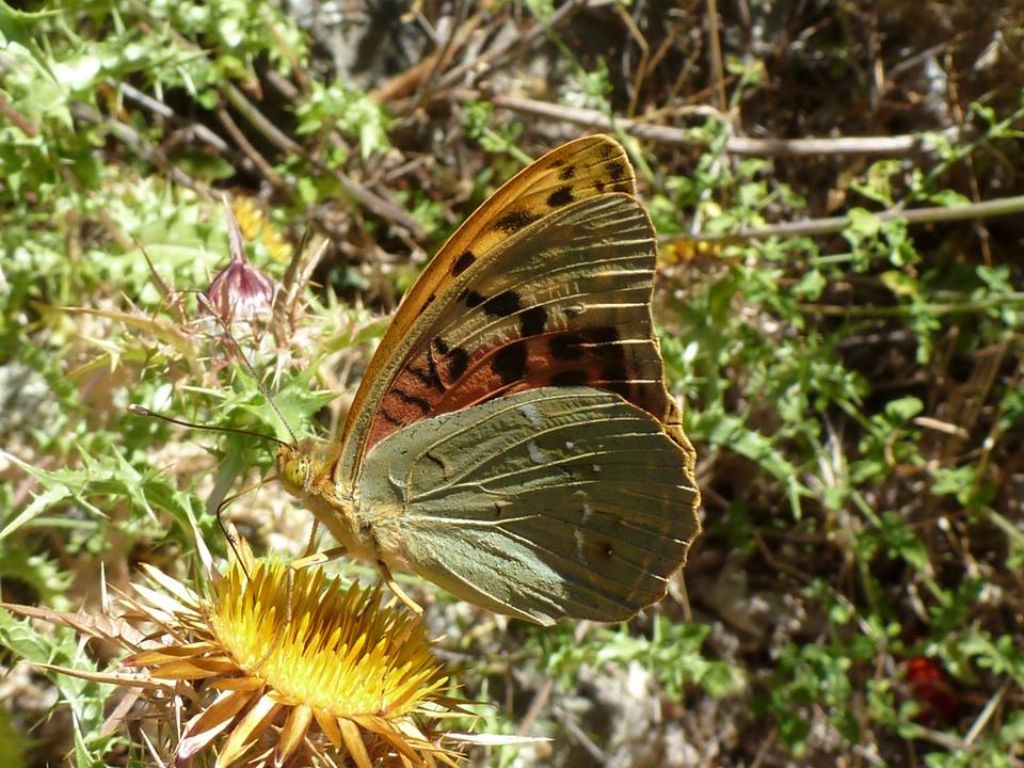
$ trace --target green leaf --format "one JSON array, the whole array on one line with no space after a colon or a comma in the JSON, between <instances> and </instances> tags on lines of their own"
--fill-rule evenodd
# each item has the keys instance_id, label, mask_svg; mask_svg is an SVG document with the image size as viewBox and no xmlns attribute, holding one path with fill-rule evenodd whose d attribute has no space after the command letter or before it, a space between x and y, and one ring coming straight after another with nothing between
<instances>
[{"instance_id":1,"label":"green leaf","mask_svg":"<svg viewBox=\"0 0 1024 768\"><path fill-rule=\"evenodd\" d=\"M36 479L44 489L24 510L11 516L0 532L0 542L25 525L30 524L46 511L65 501L72 500L98 517L105 518L105 514L88 499L98 496L117 496L126 498L155 518L156 514L150 500L158 497L161 507L173 513L181 524L187 525L188 506L179 501L177 493L153 473L144 475L137 470L119 453L112 455L112 465L102 464L96 461L82 449L80 455L85 469L42 470L0 449L0 455Z\"/></svg>"},{"instance_id":2,"label":"green leaf","mask_svg":"<svg viewBox=\"0 0 1024 768\"><path fill-rule=\"evenodd\" d=\"M919 415L924 409L924 404L919 398L913 397L904 397L887 402L885 406L885 413L894 423L903 422L907 422Z\"/></svg>"},{"instance_id":3,"label":"green leaf","mask_svg":"<svg viewBox=\"0 0 1024 768\"><path fill-rule=\"evenodd\" d=\"M912 275L900 270L888 270L879 275L880 280L896 297L913 299L920 297L921 293L920 287L918 282Z\"/></svg>"}]
</instances>

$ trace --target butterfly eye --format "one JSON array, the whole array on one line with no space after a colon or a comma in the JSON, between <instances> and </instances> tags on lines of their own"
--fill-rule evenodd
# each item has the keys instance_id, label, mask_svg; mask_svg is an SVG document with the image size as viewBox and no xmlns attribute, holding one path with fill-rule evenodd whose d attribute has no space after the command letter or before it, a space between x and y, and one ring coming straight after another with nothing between
<instances>
[{"instance_id":1,"label":"butterfly eye","mask_svg":"<svg viewBox=\"0 0 1024 768\"><path fill-rule=\"evenodd\" d=\"M286 459L281 468L281 473L286 483L299 488L305 488L309 477L309 463L306 457L299 456Z\"/></svg>"}]
</instances>

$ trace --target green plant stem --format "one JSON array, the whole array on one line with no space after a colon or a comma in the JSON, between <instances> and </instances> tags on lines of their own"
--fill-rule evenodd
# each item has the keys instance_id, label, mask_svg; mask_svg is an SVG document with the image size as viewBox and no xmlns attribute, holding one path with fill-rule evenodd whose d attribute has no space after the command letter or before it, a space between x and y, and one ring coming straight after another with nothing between
<instances>
[{"instance_id":1,"label":"green plant stem","mask_svg":"<svg viewBox=\"0 0 1024 768\"><path fill-rule=\"evenodd\" d=\"M246 120L252 126L273 144L286 153L301 157L320 172L331 175L340 184L347 194L367 210L408 230L415 238L421 238L425 235L422 225L397 204L372 192L339 171L331 169L281 131L252 104L239 88L228 82L221 85L221 92L230 105L238 111Z\"/></svg>"},{"instance_id":2,"label":"green plant stem","mask_svg":"<svg viewBox=\"0 0 1024 768\"><path fill-rule=\"evenodd\" d=\"M778 237L786 238L834 234L842 231L850 225L850 217L838 216L797 222L790 222L766 227L743 230L733 233L713 233L694 236L679 233L660 236L658 241L665 243L680 241L736 243ZM874 214L879 222L899 220L914 224L969 220L1024 213L1024 195L957 206L931 207L905 210L893 209Z\"/></svg>"},{"instance_id":3,"label":"green plant stem","mask_svg":"<svg viewBox=\"0 0 1024 768\"><path fill-rule=\"evenodd\" d=\"M973 313L1011 303L1024 302L1024 292L1014 292L972 301L916 305L909 304L890 306L846 306L811 304L800 306L800 311L806 315L858 317L903 317L924 312L937 316Z\"/></svg>"}]
</instances>

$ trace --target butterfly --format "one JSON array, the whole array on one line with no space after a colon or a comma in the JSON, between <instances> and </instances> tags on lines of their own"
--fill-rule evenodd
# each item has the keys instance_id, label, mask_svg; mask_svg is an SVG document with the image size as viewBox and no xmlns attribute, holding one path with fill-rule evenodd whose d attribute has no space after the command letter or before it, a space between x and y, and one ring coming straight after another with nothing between
<instances>
[{"instance_id":1,"label":"butterfly","mask_svg":"<svg viewBox=\"0 0 1024 768\"><path fill-rule=\"evenodd\" d=\"M665 596L668 578L681 566L699 529L693 448L681 429L681 413L666 388L651 306L656 255L653 225L635 195L635 174L622 146L605 135L574 140L549 152L506 182L451 236L409 290L371 360L338 441L309 440L277 449L277 476L351 555L377 565L390 584L392 570L412 571L465 600L504 614L548 625L563 617L611 622L625 619Z\"/></svg>"}]
</instances>

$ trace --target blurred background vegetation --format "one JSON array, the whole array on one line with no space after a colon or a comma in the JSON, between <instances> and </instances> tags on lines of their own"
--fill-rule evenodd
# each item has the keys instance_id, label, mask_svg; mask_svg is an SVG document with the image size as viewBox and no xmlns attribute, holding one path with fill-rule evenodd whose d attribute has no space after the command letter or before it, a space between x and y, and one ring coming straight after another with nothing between
<instances>
[{"instance_id":1,"label":"blurred background vegetation","mask_svg":"<svg viewBox=\"0 0 1024 768\"><path fill-rule=\"evenodd\" d=\"M291 425L310 434L336 429L387 316L433 250L503 179L546 150L586 132L609 131L626 143L663 243L656 307L672 389L685 402L687 431L698 449L705 531L669 599L620 627L569 623L548 630L492 616L409 581L467 698L486 701L478 731L552 737L546 744L470 752L475 766L1024 766L1024 390L1022 217L982 217L969 205L1000 200L1013 212L1024 189L1024 10L1012 0L928 2L603 1L311 0L307 2L81 0L0 7L0 575L4 602L95 611L109 589L125 589L142 561L185 579L193 550L192 521L216 553L227 549L211 510L268 471L273 452L260 441L204 435L129 414L134 403L207 425L282 430L222 333L195 301L228 259L226 193L257 267L291 291L287 314L235 333ZM146 764L144 750L122 729L104 726L119 700L108 686L49 673L26 661L104 670L110 650L0 611L0 758L5 766ZM237 500L227 514L257 549L301 554L311 518L270 485Z\"/></svg>"}]
</instances>

